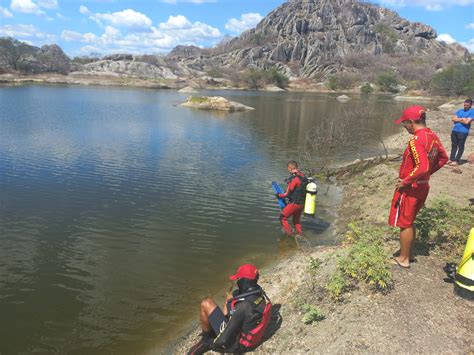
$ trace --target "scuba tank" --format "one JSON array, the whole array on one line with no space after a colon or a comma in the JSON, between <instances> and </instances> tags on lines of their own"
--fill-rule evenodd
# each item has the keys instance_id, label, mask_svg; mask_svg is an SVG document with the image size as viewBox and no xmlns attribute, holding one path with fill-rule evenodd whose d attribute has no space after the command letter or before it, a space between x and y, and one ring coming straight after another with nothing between
<instances>
[{"instance_id":1,"label":"scuba tank","mask_svg":"<svg viewBox=\"0 0 474 355\"><path fill-rule=\"evenodd\" d=\"M314 216L315 214L315 209L317 190L317 186L313 179L312 178L308 178L308 182L306 185L306 192L304 208L304 214L308 216Z\"/></svg>"},{"instance_id":2,"label":"scuba tank","mask_svg":"<svg viewBox=\"0 0 474 355\"><path fill-rule=\"evenodd\" d=\"M474 300L474 228L471 228L463 256L460 263L456 266L455 264L449 263L444 267L444 270L450 279L454 281L454 289L456 294L464 298Z\"/></svg>"}]
</instances>

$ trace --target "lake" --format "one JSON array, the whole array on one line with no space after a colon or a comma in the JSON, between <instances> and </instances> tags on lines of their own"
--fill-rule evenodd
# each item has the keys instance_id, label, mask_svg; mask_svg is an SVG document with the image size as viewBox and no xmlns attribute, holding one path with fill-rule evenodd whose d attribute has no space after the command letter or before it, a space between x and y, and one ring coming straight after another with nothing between
<instances>
[{"instance_id":1,"label":"lake","mask_svg":"<svg viewBox=\"0 0 474 355\"><path fill-rule=\"evenodd\" d=\"M279 210L269 183L273 180L282 181L287 177L286 162L297 157L299 147L307 132L324 117L336 121L348 111L370 107L378 114L373 123L383 137L397 130L393 122L408 103L399 103L387 96L359 97L347 103L339 103L332 94L299 93L270 93L239 91L212 92L256 108L250 112L228 114L194 110L177 106L187 97L174 91L120 88L49 86L0 87L0 353L5 354L24 352L96 354L111 353L147 353L161 348L191 319L197 320L199 299L207 295L216 295L229 286L227 278L241 263L251 262L263 267L296 250L295 245L281 234L278 220ZM332 243L331 226L335 218L334 210L340 198L340 190L337 186L320 184L316 219L303 218L303 228L313 245Z\"/></svg>"}]
</instances>

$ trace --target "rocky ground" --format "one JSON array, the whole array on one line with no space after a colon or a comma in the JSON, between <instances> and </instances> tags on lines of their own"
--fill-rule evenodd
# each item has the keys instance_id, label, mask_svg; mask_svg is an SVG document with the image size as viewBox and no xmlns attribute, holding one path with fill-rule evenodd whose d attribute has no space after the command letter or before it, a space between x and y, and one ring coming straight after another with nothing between
<instances>
[{"instance_id":1,"label":"rocky ground","mask_svg":"<svg viewBox=\"0 0 474 355\"><path fill-rule=\"evenodd\" d=\"M324 288L329 276L335 269L337 256L344 253L344 248L338 247L318 247L310 251L298 252L274 266L262 271L261 283L279 309L281 324L274 317L272 336L254 352L263 354L304 353L444 353L467 354L474 352L474 323L472 319L474 303L459 298L453 294L453 285L443 281L445 275L442 269L446 261L435 255L417 255L417 262L408 270L392 265L393 289L385 295L373 292L362 284L345 296L342 302L332 301ZM396 178L399 161L392 161L376 165L341 182L345 187L344 198L339 214L338 238L342 239L344 227L351 220L362 220L385 224ZM472 182L474 177L474 165L466 163L456 168L444 167L431 180L431 190L427 205L440 196L449 196L462 206L469 206L474 195ZM428 113L429 126L437 132L449 152L450 116L447 112L435 111ZM325 316L324 320L305 325L303 321L303 304L312 304L319 308ZM172 353L181 354L197 339L198 329L197 323L193 331L182 336L173 347ZM405 131L387 141L393 153L400 153L409 138ZM399 247L396 237L387 242L387 251L394 252ZM310 271L310 258L317 259L322 262L315 274ZM468 139L465 156L474 151L474 140Z\"/></svg>"}]
</instances>

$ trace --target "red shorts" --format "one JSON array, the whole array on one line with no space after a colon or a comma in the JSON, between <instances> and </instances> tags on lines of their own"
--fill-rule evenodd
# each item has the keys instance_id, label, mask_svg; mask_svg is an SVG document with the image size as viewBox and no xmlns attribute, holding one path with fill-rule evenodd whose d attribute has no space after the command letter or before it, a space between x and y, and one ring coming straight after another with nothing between
<instances>
[{"instance_id":1,"label":"red shorts","mask_svg":"<svg viewBox=\"0 0 474 355\"><path fill-rule=\"evenodd\" d=\"M429 184L425 184L420 184L416 187L411 187L405 188L400 191L395 191L391 206L389 218L389 225L402 228L412 227L417 214L426 200L429 190Z\"/></svg>"}]
</instances>

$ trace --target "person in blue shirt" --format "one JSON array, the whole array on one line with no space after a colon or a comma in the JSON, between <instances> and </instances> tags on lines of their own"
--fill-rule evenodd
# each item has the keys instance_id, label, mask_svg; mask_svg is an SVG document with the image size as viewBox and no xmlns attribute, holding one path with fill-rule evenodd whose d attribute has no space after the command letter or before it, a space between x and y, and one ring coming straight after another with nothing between
<instances>
[{"instance_id":1,"label":"person in blue shirt","mask_svg":"<svg viewBox=\"0 0 474 355\"><path fill-rule=\"evenodd\" d=\"M474 119L474 111L472 108L472 100L467 98L464 102L464 108L458 110L452 118L454 124L451 135L452 148L451 149L450 159L448 162L449 165L458 165L464 151L465 142L467 138L469 131L471 123Z\"/></svg>"}]
</instances>

